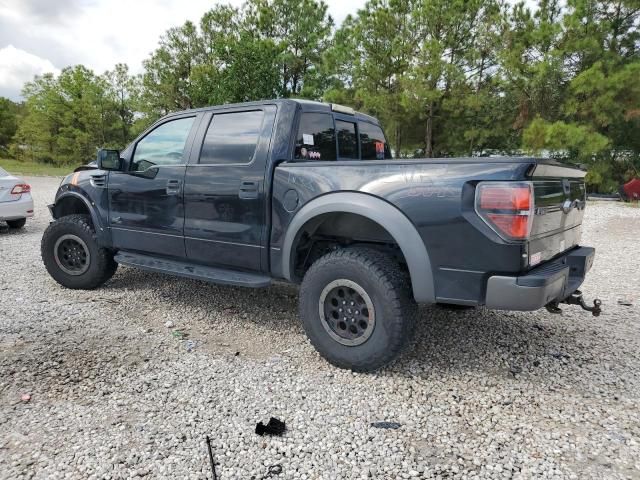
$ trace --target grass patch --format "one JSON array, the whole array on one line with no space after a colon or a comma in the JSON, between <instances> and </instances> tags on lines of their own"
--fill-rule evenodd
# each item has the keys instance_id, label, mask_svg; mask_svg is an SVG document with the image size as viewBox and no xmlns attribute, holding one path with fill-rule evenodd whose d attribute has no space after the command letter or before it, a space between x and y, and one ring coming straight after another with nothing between
<instances>
[{"instance_id":1,"label":"grass patch","mask_svg":"<svg viewBox=\"0 0 640 480\"><path fill-rule=\"evenodd\" d=\"M55 166L43 163L27 162L23 162L12 159L0 159L0 167L12 174L27 176L64 176L72 172L75 167L73 166Z\"/></svg>"}]
</instances>

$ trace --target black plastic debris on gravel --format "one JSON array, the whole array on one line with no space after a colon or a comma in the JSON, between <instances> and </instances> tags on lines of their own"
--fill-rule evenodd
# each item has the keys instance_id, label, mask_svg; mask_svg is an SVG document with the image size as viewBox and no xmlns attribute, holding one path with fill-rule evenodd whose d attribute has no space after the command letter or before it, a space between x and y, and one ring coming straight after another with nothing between
<instances>
[{"instance_id":1,"label":"black plastic debris on gravel","mask_svg":"<svg viewBox=\"0 0 640 480\"><path fill-rule=\"evenodd\" d=\"M377 421L379 422L373 422L372 421L371 426L375 428L386 429L391 429L395 430L401 428L402 424L395 422L381 421Z\"/></svg>"},{"instance_id":2,"label":"black plastic debris on gravel","mask_svg":"<svg viewBox=\"0 0 640 480\"><path fill-rule=\"evenodd\" d=\"M283 435L286 429L286 424L282 421L273 417L271 417L268 423L264 426L263 422L259 422L256 424L255 433L261 436L268 435L275 436L279 436Z\"/></svg>"}]
</instances>

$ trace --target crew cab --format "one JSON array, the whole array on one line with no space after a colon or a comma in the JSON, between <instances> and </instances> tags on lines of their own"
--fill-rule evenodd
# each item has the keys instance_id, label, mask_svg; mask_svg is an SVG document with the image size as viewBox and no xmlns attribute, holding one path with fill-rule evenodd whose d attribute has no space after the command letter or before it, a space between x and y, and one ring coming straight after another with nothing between
<instances>
[{"instance_id":1,"label":"crew cab","mask_svg":"<svg viewBox=\"0 0 640 480\"><path fill-rule=\"evenodd\" d=\"M423 159L394 159L378 120L340 105L286 99L211 107L173 113L159 120L122 151L100 150L95 166L82 167L64 179L50 208L53 220L42 238L42 255L46 269L65 288L94 289L109 279L120 265L221 284L248 287L266 287L276 280L300 284L300 316L307 334L318 352L334 365L359 371L373 371L392 361L409 341L417 315L416 303L434 303L495 309L531 311L546 307L556 313L559 302L578 303L597 314L600 306L586 307L578 290L593 262L595 249L579 245L586 201L584 171L544 159L515 157Z\"/></svg>"}]
</instances>

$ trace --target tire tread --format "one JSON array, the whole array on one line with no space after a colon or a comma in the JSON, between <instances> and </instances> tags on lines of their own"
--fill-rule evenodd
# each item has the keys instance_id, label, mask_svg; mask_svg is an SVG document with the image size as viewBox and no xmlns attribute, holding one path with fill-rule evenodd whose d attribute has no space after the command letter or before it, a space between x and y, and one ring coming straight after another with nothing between
<instances>
[{"instance_id":1,"label":"tire tread","mask_svg":"<svg viewBox=\"0 0 640 480\"><path fill-rule=\"evenodd\" d=\"M393 341L385 351L373 356L348 364L322 347L313 335L309 336L311 343L327 361L339 367L361 372L369 372L374 371L386 365L395 359L407 345L413 334L417 313L417 306L412 298L410 282L408 276L391 256L377 250L365 247L352 247L333 251L318 259L309 269L301 285L300 294L301 299L309 295L308 291L315 273L325 268L331 268L349 262L354 262L366 270L382 287L387 292L383 300L389 304L393 313L390 317L385 319L389 328L401 333L392 337Z\"/></svg>"},{"instance_id":2,"label":"tire tread","mask_svg":"<svg viewBox=\"0 0 640 480\"><path fill-rule=\"evenodd\" d=\"M96 233L89 215L75 214L59 218L50 224L44 232L41 243L41 253L43 261L48 272L56 281L67 288L92 290L100 286L113 276L117 269L117 264L113 258L113 254L110 250L98 246ZM97 253L92 253L92 262L96 261L96 268L92 275L88 276L83 275L76 278L66 275L59 268L55 262L52 251L50 252L48 246L61 234L60 230L65 232L74 227L80 229L95 244ZM74 281L63 281L66 279L73 279Z\"/></svg>"}]
</instances>

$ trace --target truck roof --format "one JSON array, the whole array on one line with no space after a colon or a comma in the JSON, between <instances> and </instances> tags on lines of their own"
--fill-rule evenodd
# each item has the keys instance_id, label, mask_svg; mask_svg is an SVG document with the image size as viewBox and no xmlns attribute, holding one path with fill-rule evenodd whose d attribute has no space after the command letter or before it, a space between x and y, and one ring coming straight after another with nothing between
<instances>
[{"instance_id":1,"label":"truck roof","mask_svg":"<svg viewBox=\"0 0 640 480\"><path fill-rule=\"evenodd\" d=\"M198 112L223 109L231 108L270 105L287 104L286 103L299 105L303 112L308 112L345 113L344 111L334 110L335 108L347 109L350 107L344 107L340 105L304 99L274 99L272 100L264 100L238 103L234 103L204 107L173 112L164 116L167 117L188 112ZM353 116L359 120L365 121L379 125L378 119L365 113L354 111Z\"/></svg>"}]
</instances>

